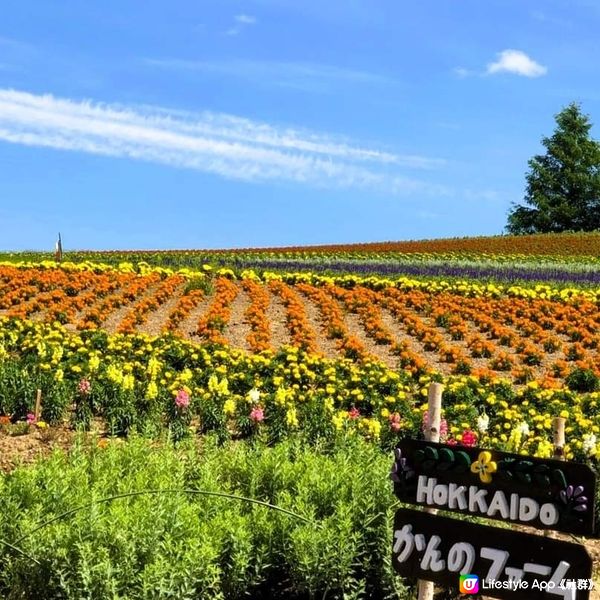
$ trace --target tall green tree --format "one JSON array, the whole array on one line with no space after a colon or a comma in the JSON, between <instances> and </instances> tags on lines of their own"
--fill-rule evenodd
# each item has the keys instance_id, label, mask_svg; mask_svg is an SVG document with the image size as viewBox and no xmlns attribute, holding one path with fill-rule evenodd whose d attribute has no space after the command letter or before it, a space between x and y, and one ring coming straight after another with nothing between
<instances>
[{"instance_id":1,"label":"tall green tree","mask_svg":"<svg viewBox=\"0 0 600 600\"><path fill-rule=\"evenodd\" d=\"M529 160L529 170L526 176L525 205L514 204L508 216L507 232L517 234L574 231L588 231L600 229L600 144L590 137L591 123L588 116L582 113L579 104L571 103L555 116L557 125L553 135L542 139L546 152Z\"/></svg>"}]
</instances>

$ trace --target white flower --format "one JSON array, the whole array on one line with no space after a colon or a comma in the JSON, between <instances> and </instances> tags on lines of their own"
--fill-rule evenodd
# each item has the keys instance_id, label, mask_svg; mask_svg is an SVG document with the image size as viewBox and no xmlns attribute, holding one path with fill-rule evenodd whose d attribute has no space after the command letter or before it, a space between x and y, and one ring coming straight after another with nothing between
<instances>
[{"instance_id":1,"label":"white flower","mask_svg":"<svg viewBox=\"0 0 600 600\"><path fill-rule=\"evenodd\" d=\"M488 430L489 424L489 417L485 412L477 418L476 423L477 428L479 432L484 433Z\"/></svg>"},{"instance_id":2,"label":"white flower","mask_svg":"<svg viewBox=\"0 0 600 600\"><path fill-rule=\"evenodd\" d=\"M596 447L597 439L596 435L593 432L588 434L584 434L582 438L583 444L583 449L586 454L590 455L594 453Z\"/></svg>"},{"instance_id":3,"label":"white flower","mask_svg":"<svg viewBox=\"0 0 600 600\"><path fill-rule=\"evenodd\" d=\"M256 388L252 388L248 393L248 397L249 399L252 403L256 403L259 401L261 393Z\"/></svg>"},{"instance_id":4,"label":"white flower","mask_svg":"<svg viewBox=\"0 0 600 600\"><path fill-rule=\"evenodd\" d=\"M524 436L529 436L530 432L529 426L526 422L522 422L517 426L517 430Z\"/></svg>"}]
</instances>

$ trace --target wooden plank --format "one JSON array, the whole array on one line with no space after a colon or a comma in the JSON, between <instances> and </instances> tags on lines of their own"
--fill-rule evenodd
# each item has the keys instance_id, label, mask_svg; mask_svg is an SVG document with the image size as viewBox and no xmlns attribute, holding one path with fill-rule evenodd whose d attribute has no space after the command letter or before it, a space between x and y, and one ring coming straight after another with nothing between
<instances>
[{"instance_id":1,"label":"wooden plank","mask_svg":"<svg viewBox=\"0 0 600 600\"><path fill-rule=\"evenodd\" d=\"M594 535L594 500L596 496L596 475L586 464L549 459L543 459L475 447L454 446L420 440L404 439L397 446L392 478L396 495L401 501L475 516L501 520L547 529L582 535Z\"/></svg>"},{"instance_id":2,"label":"wooden plank","mask_svg":"<svg viewBox=\"0 0 600 600\"><path fill-rule=\"evenodd\" d=\"M568 600L588 600L591 587L592 560L584 546L572 543L495 527L489 527L410 509L398 509L395 516L392 561L395 571L404 576L430 580L444 587L458 591L461 575L478 579L478 591L472 587L467 593L512 600L548 600L560 598Z\"/></svg>"}]
</instances>

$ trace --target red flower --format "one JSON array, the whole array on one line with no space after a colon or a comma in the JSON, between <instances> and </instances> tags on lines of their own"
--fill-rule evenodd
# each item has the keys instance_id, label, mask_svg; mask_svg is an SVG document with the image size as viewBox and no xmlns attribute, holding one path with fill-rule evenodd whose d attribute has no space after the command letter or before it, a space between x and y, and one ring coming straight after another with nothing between
<instances>
[{"instance_id":1,"label":"red flower","mask_svg":"<svg viewBox=\"0 0 600 600\"><path fill-rule=\"evenodd\" d=\"M354 419L358 418L360 415L360 411L355 406L348 411L348 414L349 418Z\"/></svg>"},{"instance_id":2,"label":"red flower","mask_svg":"<svg viewBox=\"0 0 600 600\"><path fill-rule=\"evenodd\" d=\"M476 445L478 438L476 433L469 429L468 429L463 432L462 436L461 445L468 447L472 447Z\"/></svg>"}]
</instances>

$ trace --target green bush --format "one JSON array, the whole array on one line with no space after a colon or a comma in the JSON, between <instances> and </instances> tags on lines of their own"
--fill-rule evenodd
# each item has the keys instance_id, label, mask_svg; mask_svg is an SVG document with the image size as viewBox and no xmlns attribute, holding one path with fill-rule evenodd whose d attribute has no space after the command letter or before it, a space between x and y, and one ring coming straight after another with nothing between
<instances>
[{"instance_id":1,"label":"green bush","mask_svg":"<svg viewBox=\"0 0 600 600\"><path fill-rule=\"evenodd\" d=\"M596 375L592 369L576 368L570 372L568 376L565 379L566 384L571 390L581 392L592 392L600 389L600 378Z\"/></svg>"},{"instance_id":2,"label":"green bush","mask_svg":"<svg viewBox=\"0 0 600 600\"><path fill-rule=\"evenodd\" d=\"M58 452L34 465L0 476L3 509L0 515L0 538L21 548L31 559L0 543L0 596L7 598L58 598L73 599L136 598L219 599L406 598L405 588L391 568L392 515L395 502L388 476L392 457L366 442L351 440L336 448L310 448L291 438L271 448L257 442L230 442L222 447L213 436L205 436L200 450L190 443L174 449L171 444L157 445L133 436L126 444L113 439L107 448L77 446L68 456ZM224 492L271 503L305 518L308 522L284 513L239 500L188 493L184 489ZM166 493L138 495L102 502L103 498L119 494L162 489ZM52 519L80 505L83 509L56 520ZM33 532L39 524L51 521L48 525Z\"/></svg>"}]
</instances>

